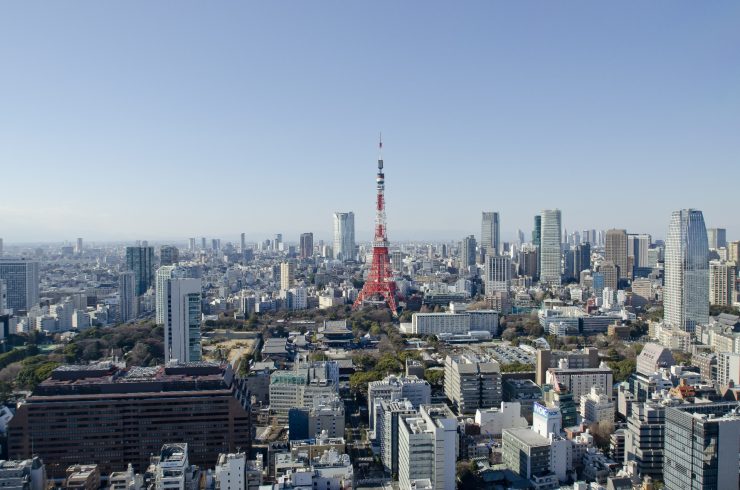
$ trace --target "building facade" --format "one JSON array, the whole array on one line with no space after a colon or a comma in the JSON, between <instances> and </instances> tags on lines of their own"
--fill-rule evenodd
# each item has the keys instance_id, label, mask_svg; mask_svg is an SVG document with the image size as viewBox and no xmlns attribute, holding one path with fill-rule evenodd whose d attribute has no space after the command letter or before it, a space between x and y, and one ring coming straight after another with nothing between
<instances>
[{"instance_id":1,"label":"building facade","mask_svg":"<svg viewBox=\"0 0 740 490\"><path fill-rule=\"evenodd\" d=\"M665 251L665 272L663 294L665 322L671 326L693 334L696 325L709 323L709 276L708 241L702 212L694 209L684 209L673 212L667 235Z\"/></svg>"}]
</instances>

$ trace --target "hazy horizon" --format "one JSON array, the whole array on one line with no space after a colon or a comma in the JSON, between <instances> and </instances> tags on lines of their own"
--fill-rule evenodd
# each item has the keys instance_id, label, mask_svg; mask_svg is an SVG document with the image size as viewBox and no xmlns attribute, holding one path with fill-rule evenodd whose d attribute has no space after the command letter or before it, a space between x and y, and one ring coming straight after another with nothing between
<instances>
[{"instance_id":1,"label":"hazy horizon","mask_svg":"<svg viewBox=\"0 0 740 490\"><path fill-rule=\"evenodd\" d=\"M740 176L740 62L739 4L734 2L560 3L427 2L317 3L200 3L28 1L5 4L0 19L0 55L5 71L0 83L0 178L5 184L0 199L0 236L8 243L89 240L186 240L189 236L233 237L245 231L253 242L282 232L288 242L307 230L329 241L334 210L354 210L358 241L370 238L373 222L378 132L383 132L389 240L393 241L451 239L480 234L480 211L499 211L503 240L514 240L518 228L529 238L534 214L545 208L561 208L566 230L624 228L631 232L665 236L673 209L702 209L707 227L725 227L730 241L740 239L740 222L730 200Z\"/></svg>"}]
</instances>

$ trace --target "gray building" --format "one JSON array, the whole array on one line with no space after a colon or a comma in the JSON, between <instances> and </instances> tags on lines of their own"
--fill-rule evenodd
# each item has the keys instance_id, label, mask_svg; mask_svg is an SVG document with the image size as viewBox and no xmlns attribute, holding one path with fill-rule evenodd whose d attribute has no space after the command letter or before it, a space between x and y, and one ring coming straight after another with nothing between
<instances>
[{"instance_id":1,"label":"gray building","mask_svg":"<svg viewBox=\"0 0 740 490\"><path fill-rule=\"evenodd\" d=\"M39 263L36 261L22 260L0 260L0 280L4 281L6 285L7 295L7 308L11 309L15 312L22 311L27 311L38 304L39 300Z\"/></svg>"},{"instance_id":2,"label":"gray building","mask_svg":"<svg viewBox=\"0 0 740 490\"><path fill-rule=\"evenodd\" d=\"M500 229L499 212L482 212L481 239L481 251L487 256L497 256L500 252Z\"/></svg>"},{"instance_id":3,"label":"gray building","mask_svg":"<svg viewBox=\"0 0 740 490\"><path fill-rule=\"evenodd\" d=\"M500 406L502 399L502 391L500 365L497 361L487 357L467 353L459 356L447 356L445 363L445 373L444 382L445 394L459 414L473 414L476 410Z\"/></svg>"},{"instance_id":4,"label":"gray building","mask_svg":"<svg viewBox=\"0 0 740 490\"><path fill-rule=\"evenodd\" d=\"M684 405L666 408L663 477L667 489L716 489L727 490L738 489L738 454L740 450L740 404L736 402L722 402L718 403Z\"/></svg>"},{"instance_id":5,"label":"gray building","mask_svg":"<svg viewBox=\"0 0 740 490\"><path fill-rule=\"evenodd\" d=\"M529 428L513 428L511 429L504 429L502 438L503 464L514 472L523 478L530 479L535 476L544 476L550 472L550 441L546 438Z\"/></svg>"},{"instance_id":6,"label":"gray building","mask_svg":"<svg viewBox=\"0 0 740 490\"><path fill-rule=\"evenodd\" d=\"M561 210L543 210L541 214L541 222L540 253L539 257L540 269L540 281L548 284L557 285L561 285L562 232L562 219Z\"/></svg>"},{"instance_id":7,"label":"gray building","mask_svg":"<svg viewBox=\"0 0 740 490\"><path fill-rule=\"evenodd\" d=\"M665 253L665 269L663 293L665 323L680 330L693 333L697 324L707 324L709 319L709 255L707 235L702 212L694 209L684 209L673 212L667 235Z\"/></svg>"},{"instance_id":8,"label":"gray building","mask_svg":"<svg viewBox=\"0 0 740 490\"><path fill-rule=\"evenodd\" d=\"M656 372L661 368L669 368L676 363L670 349L655 343L646 343L637 359L636 364L636 371L647 376L651 375Z\"/></svg>"}]
</instances>

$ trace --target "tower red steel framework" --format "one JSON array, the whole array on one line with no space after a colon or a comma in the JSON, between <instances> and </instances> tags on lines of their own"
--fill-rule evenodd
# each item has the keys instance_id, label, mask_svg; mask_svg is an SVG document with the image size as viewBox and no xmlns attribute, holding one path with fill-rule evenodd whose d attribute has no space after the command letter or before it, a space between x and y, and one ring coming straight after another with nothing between
<instances>
[{"instance_id":1,"label":"tower red steel framework","mask_svg":"<svg viewBox=\"0 0 740 490\"><path fill-rule=\"evenodd\" d=\"M354 304L354 308L361 307L364 301L382 298L390 309L394 316L397 316L396 291L396 284L393 277L388 249L388 243L386 231L386 220L384 196L384 180L382 150L382 139L379 140L379 148L378 171L376 179L377 189L375 231L371 266L368 277Z\"/></svg>"}]
</instances>

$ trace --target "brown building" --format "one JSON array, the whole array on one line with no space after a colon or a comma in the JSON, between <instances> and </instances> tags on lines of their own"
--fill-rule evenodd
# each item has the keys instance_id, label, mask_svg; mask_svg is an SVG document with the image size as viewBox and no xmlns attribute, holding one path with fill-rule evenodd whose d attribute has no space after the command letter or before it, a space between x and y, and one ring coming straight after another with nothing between
<instances>
[{"instance_id":1,"label":"brown building","mask_svg":"<svg viewBox=\"0 0 740 490\"><path fill-rule=\"evenodd\" d=\"M152 367L119 368L111 363L82 366L61 366L54 370L50 378L41 383L18 409L8 428L8 448L11 459L26 459L36 455L42 458L51 477L64 477L68 465L97 463L101 474L124 470L130 462L139 473L147 469L151 454L158 454L163 444L174 441L188 443L191 464L212 465L220 453L250 450L251 432L249 397L244 383L235 377L230 366L199 362Z\"/></svg>"},{"instance_id":2,"label":"brown building","mask_svg":"<svg viewBox=\"0 0 740 490\"><path fill-rule=\"evenodd\" d=\"M597 348L588 347L581 350L565 351L555 351L547 349L538 349L536 356L536 375L535 380L536 384L543 386L546 382L546 374L548 369L553 368L557 368L561 359L567 359L569 368L573 369L590 368L597 368L600 364L600 360Z\"/></svg>"}]
</instances>

